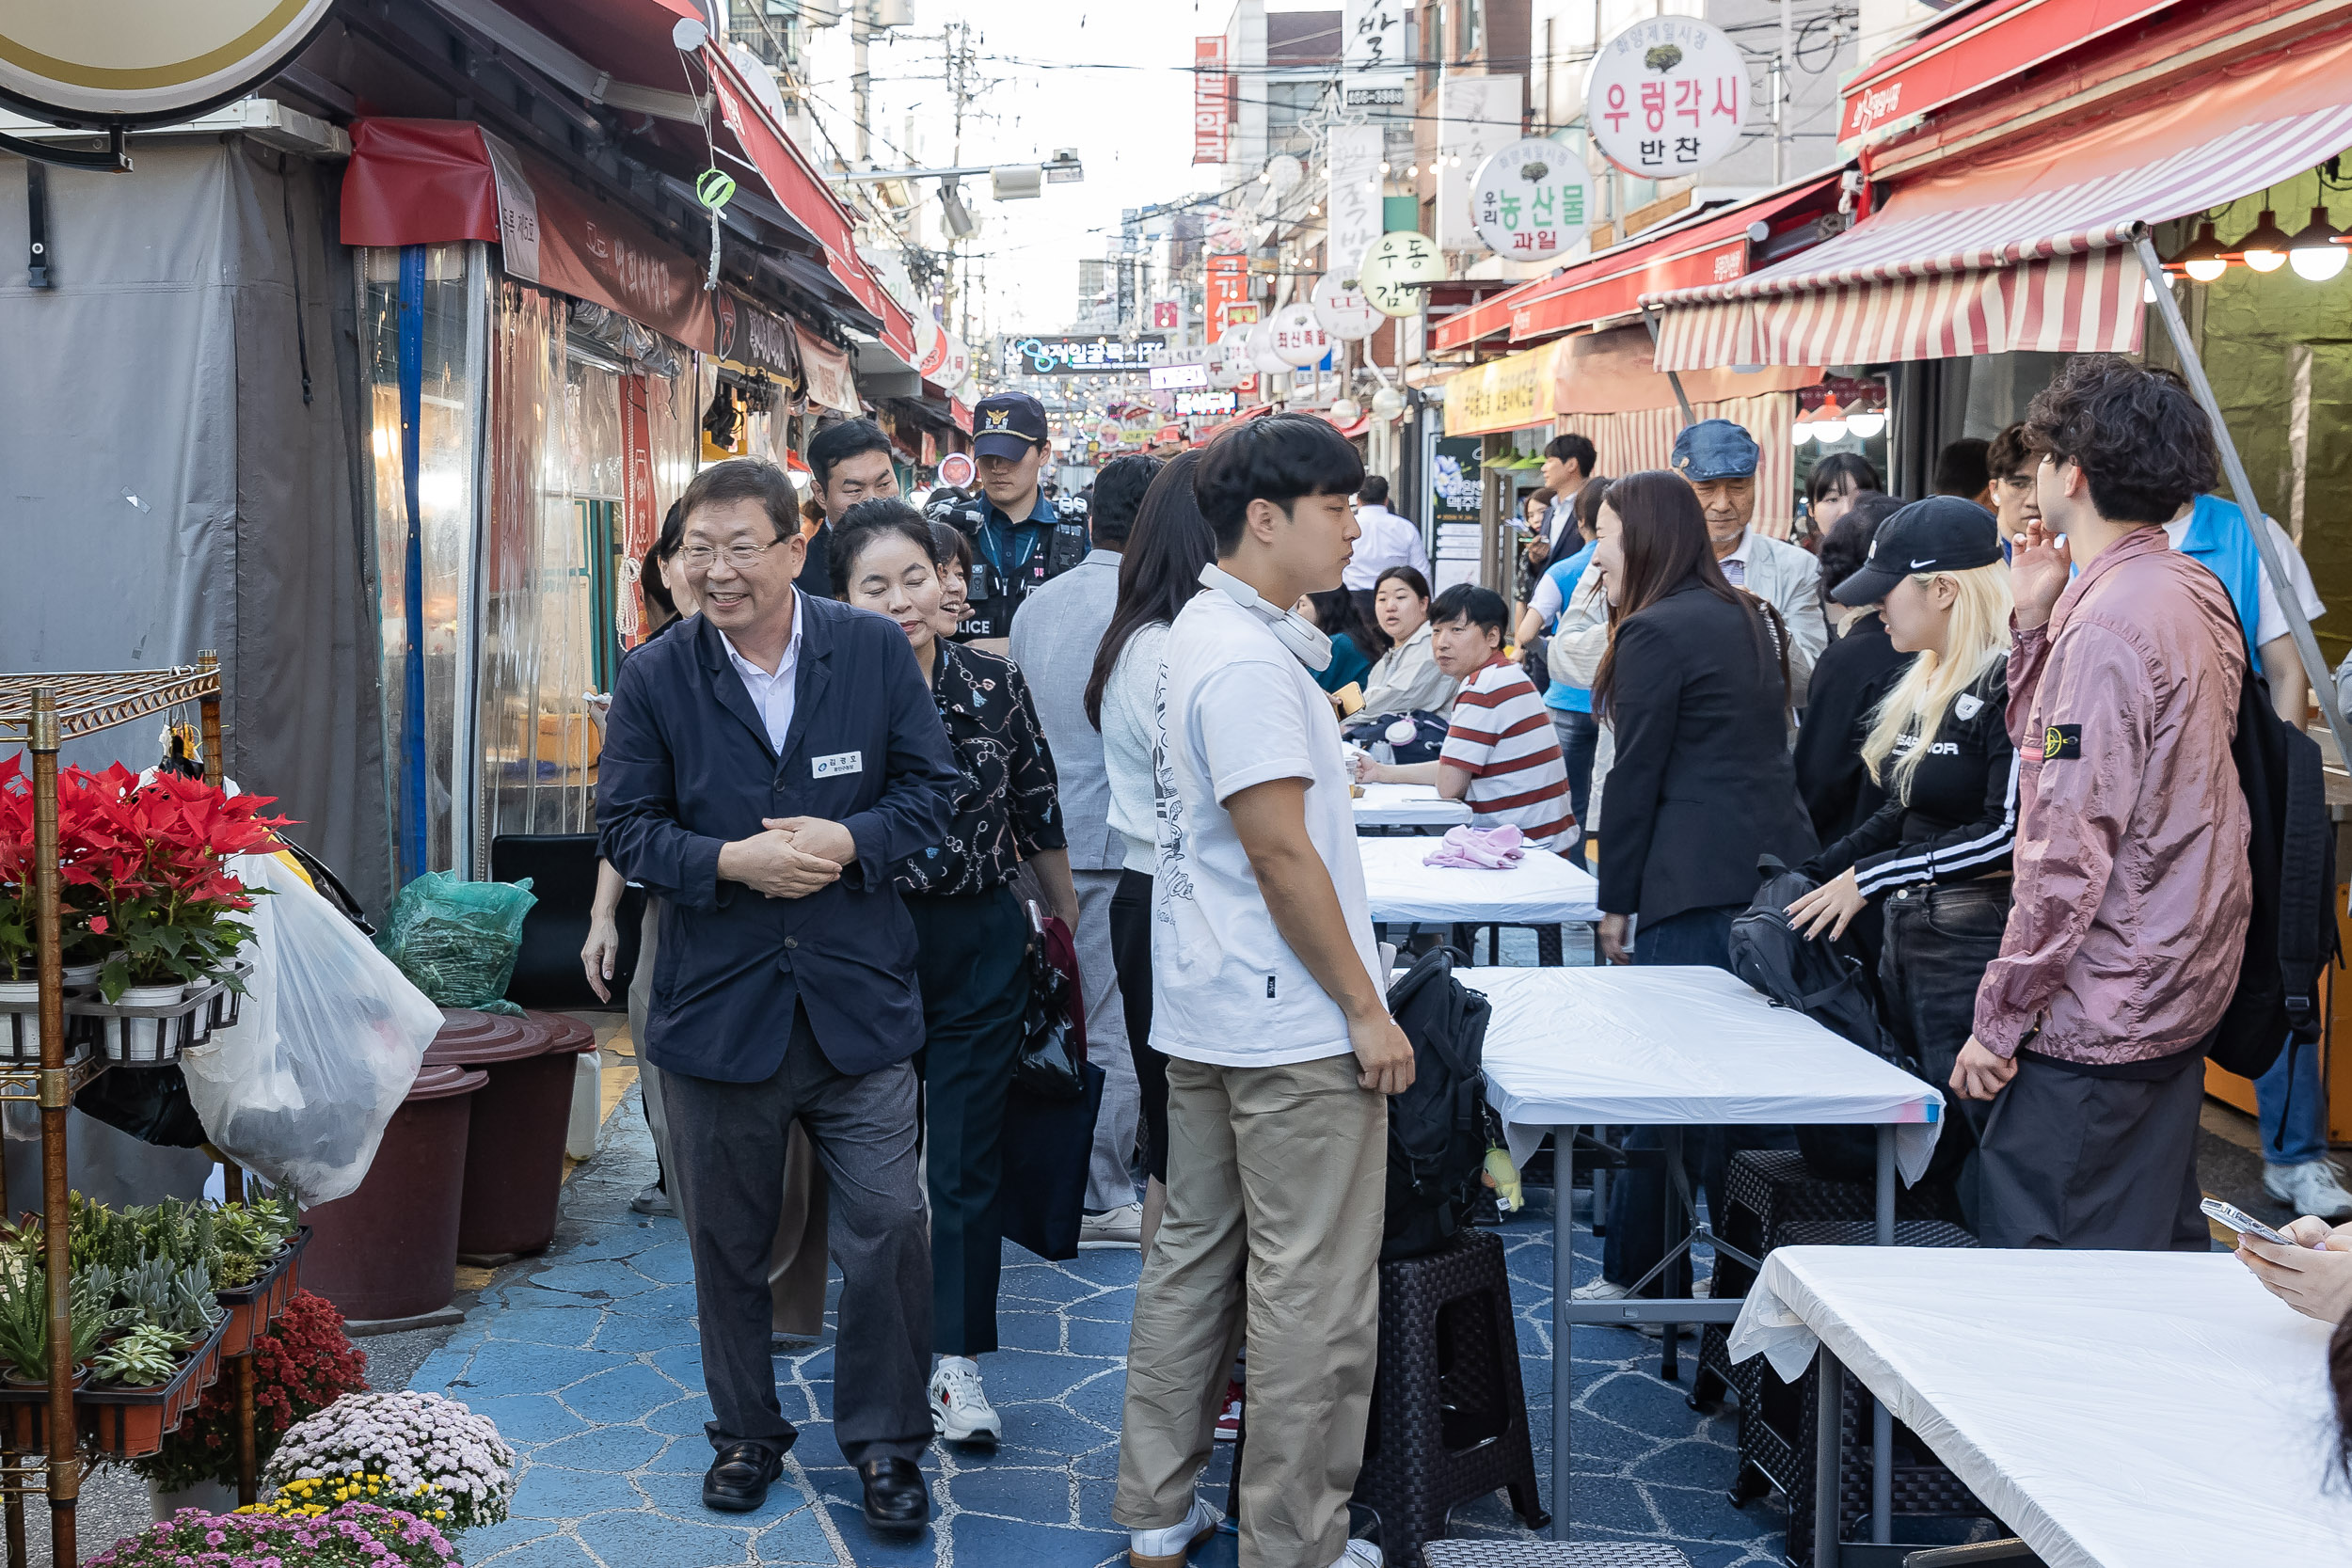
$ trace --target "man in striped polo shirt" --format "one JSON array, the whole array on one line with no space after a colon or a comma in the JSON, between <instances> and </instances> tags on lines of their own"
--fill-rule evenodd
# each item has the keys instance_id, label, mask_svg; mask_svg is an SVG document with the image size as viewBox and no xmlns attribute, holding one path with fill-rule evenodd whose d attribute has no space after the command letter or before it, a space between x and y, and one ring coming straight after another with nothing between
<instances>
[{"instance_id":1,"label":"man in striped polo shirt","mask_svg":"<svg viewBox=\"0 0 2352 1568\"><path fill-rule=\"evenodd\" d=\"M1364 759L1358 770L1360 781L1434 784L1442 798L1466 800L1479 828L1516 825L1534 847L1551 848L1572 837L1577 826L1569 802L1565 764L1542 697L1523 672L1502 652L1508 608L1500 595L1484 587L1459 583L1442 592L1430 606L1434 658L1442 673L1462 682L1446 740L1436 762L1401 766Z\"/></svg>"}]
</instances>

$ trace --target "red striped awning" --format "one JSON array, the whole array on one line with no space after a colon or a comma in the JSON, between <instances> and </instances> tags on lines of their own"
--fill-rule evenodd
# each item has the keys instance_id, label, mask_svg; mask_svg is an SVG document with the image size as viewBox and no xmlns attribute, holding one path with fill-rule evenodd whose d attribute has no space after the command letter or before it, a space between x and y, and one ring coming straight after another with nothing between
<instances>
[{"instance_id":1,"label":"red striped awning","mask_svg":"<svg viewBox=\"0 0 2352 1568\"><path fill-rule=\"evenodd\" d=\"M2040 349L2054 351L2137 350L2141 333L2141 277L2125 245L2141 227L2185 216L2298 175L2352 144L2352 103L2330 103L2279 119L2210 115L2193 92L1961 172L1923 180L1898 192L1881 212L1801 257L1724 284L1644 296L1662 309L1658 369L1699 369L1729 364L1841 364ZM2352 99L2352 81L2338 73L2325 95ZM2208 90L2235 100L2249 85L2230 79Z\"/></svg>"}]
</instances>

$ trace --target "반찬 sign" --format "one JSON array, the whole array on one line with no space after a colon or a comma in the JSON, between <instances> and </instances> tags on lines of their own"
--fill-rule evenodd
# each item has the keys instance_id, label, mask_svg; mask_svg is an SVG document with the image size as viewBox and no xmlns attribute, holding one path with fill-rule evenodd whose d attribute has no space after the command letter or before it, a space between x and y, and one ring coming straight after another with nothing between
<instances>
[{"instance_id":1,"label":"\ubc18\ucc2c sign","mask_svg":"<svg viewBox=\"0 0 2352 1568\"><path fill-rule=\"evenodd\" d=\"M1605 155L1629 173L1657 179L1692 175L1720 161L1737 147L1749 108L1749 82L1745 61L1737 45L1720 29L1692 18L1669 16L1637 22L1608 41L1596 57L1586 87L1587 123Z\"/></svg>"}]
</instances>

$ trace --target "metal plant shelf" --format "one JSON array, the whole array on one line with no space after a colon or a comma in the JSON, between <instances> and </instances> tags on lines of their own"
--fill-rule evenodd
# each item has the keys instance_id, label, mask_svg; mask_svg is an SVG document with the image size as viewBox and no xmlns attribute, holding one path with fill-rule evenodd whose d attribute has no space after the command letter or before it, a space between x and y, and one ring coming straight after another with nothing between
<instances>
[{"instance_id":1,"label":"metal plant shelf","mask_svg":"<svg viewBox=\"0 0 2352 1568\"><path fill-rule=\"evenodd\" d=\"M0 744L30 742L34 689L46 687L55 692L61 740L93 734L194 702L219 697L221 689L217 668L185 666L153 670L0 674Z\"/></svg>"},{"instance_id":2,"label":"metal plant shelf","mask_svg":"<svg viewBox=\"0 0 2352 1568\"><path fill-rule=\"evenodd\" d=\"M0 1066L0 1102L38 1103L40 1069L35 1063ZM115 1064L103 1058L95 1046L81 1046L79 1055L69 1062L66 1071L69 1095L76 1094Z\"/></svg>"}]
</instances>

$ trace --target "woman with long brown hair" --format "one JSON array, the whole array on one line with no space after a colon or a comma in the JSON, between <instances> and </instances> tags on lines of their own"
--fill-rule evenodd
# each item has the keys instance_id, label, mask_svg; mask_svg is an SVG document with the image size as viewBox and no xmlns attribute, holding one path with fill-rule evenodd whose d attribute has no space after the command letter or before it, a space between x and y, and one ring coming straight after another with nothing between
<instances>
[{"instance_id":1,"label":"woman with long brown hair","mask_svg":"<svg viewBox=\"0 0 2352 1568\"><path fill-rule=\"evenodd\" d=\"M1595 711L1613 730L1614 752L1599 853L1600 943L1608 962L1729 967L1729 926L1760 886L1757 858L1768 853L1793 866L1814 854L1818 841L1799 798L1788 751L1787 641L1764 604L1728 583L1710 548L1703 509L1688 482L1669 471L1648 471L1617 480L1601 503L1593 562L1611 605L1613 629L1593 687ZM1578 1290L1587 1299L1622 1297L1660 1257L1665 1198L1662 1172L1637 1169L1613 1185L1602 1280ZM1684 1146L1715 1212L1732 1130L1709 1129ZM1657 1133L1635 1129L1629 1147L1661 1147ZM1638 913L1639 926L1629 952L1628 922Z\"/></svg>"}]
</instances>

